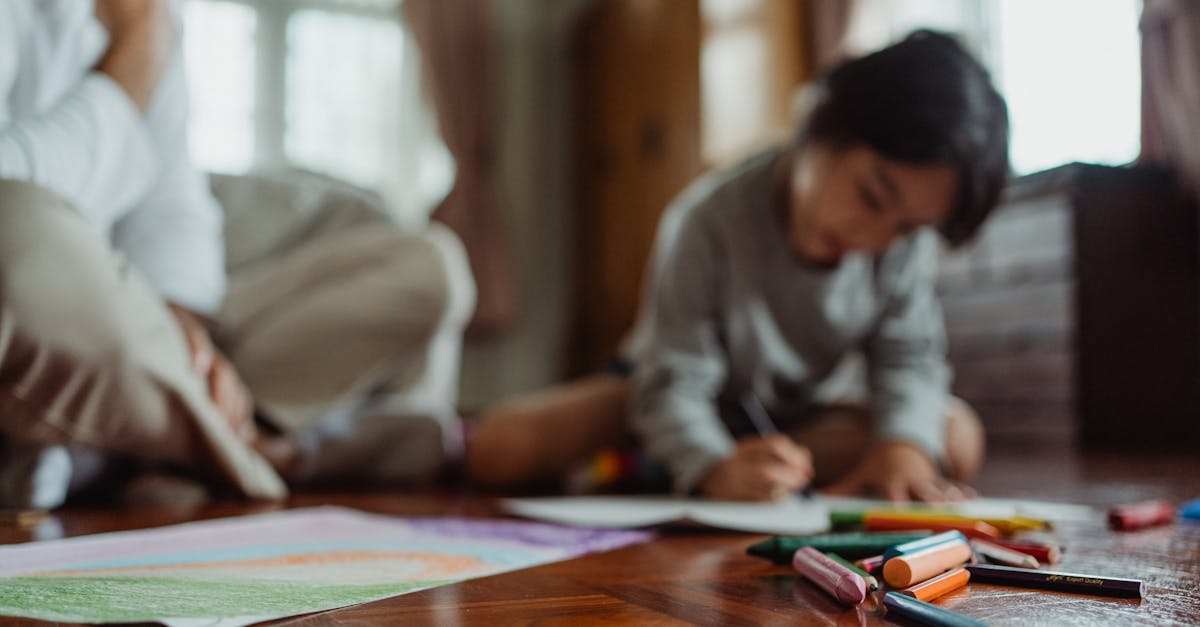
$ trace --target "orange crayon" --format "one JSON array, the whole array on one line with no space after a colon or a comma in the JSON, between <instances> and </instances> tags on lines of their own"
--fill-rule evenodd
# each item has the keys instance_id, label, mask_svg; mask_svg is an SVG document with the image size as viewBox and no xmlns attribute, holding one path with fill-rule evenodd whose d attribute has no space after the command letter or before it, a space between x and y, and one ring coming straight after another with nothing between
<instances>
[{"instance_id":1,"label":"orange crayon","mask_svg":"<svg viewBox=\"0 0 1200 627\"><path fill-rule=\"evenodd\" d=\"M900 592L922 601L929 601L945 595L966 585L970 578L970 573L964 568L957 568L937 576L922 583L916 584Z\"/></svg>"},{"instance_id":2,"label":"orange crayon","mask_svg":"<svg viewBox=\"0 0 1200 627\"><path fill-rule=\"evenodd\" d=\"M887 583L895 588L906 588L945 572L962 566L971 560L972 552L967 543L960 540L954 540L908 554L894 557L884 564L883 575Z\"/></svg>"},{"instance_id":3,"label":"orange crayon","mask_svg":"<svg viewBox=\"0 0 1200 627\"><path fill-rule=\"evenodd\" d=\"M970 537L989 539L1001 538L1002 533L994 526L978 520L953 521L944 517L924 519L910 516L900 517L872 514L868 513L863 519L864 528L870 531L927 529L937 533L953 530L957 530Z\"/></svg>"}]
</instances>

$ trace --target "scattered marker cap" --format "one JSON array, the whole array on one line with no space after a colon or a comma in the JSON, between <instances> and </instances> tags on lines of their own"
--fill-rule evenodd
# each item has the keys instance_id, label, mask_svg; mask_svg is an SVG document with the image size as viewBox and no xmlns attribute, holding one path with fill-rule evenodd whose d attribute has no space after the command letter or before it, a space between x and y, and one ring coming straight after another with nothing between
<instances>
[{"instance_id":1,"label":"scattered marker cap","mask_svg":"<svg viewBox=\"0 0 1200 627\"><path fill-rule=\"evenodd\" d=\"M1200 520L1200 498L1185 502L1180 508L1179 513L1180 517L1190 520Z\"/></svg>"},{"instance_id":2,"label":"scattered marker cap","mask_svg":"<svg viewBox=\"0 0 1200 627\"><path fill-rule=\"evenodd\" d=\"M1175 508L1170 504L1161 500L1153 500L1139 503L1120 506L1113 508L1108 515L1109 526L1116 530L1130 531L1155 526L1168 524L1172 522L1175 516Z\"/></svg>"}]
</instances>

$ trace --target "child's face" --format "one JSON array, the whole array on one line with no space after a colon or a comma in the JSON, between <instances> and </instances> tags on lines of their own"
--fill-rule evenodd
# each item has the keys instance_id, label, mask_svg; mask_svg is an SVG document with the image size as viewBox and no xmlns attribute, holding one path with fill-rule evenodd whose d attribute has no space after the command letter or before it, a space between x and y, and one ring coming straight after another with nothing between
<instances>
[{"instance_id":1,"label":"child's face","mask_svg":"<svg viewBox=\"0 0 1200 627\"><path fill-rule=\"evenodd\" d=\"M793 164L789 182L789 237L795 251L808 261L820 264L835 264L848 251L862 251L881 254L895 238L906 235L920 226L939 224L949 212L956 199L958 183L955 169L945 164L914 164L890 160L866 147L852 147L836 152L819 149L802 151Z\"/></svg>"}]
</instances>

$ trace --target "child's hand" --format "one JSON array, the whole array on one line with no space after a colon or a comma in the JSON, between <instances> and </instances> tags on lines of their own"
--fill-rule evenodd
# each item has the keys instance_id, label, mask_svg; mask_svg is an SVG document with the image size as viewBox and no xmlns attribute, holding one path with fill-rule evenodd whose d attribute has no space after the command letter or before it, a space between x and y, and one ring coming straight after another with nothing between
<instances>
[{"instance_id":1,"label":"child's hand","mask_svg":"<svg viewBox=\"0 0 1200 627\"><path fill-rule=\"evenodd\" d=\"M846 495L873 492L892 501L903 502L912 498L927 502L955 501L975 497L974 491L942 477L932 460L920 448L905 442L892 441L882 443L873 448L849 475L829 488L825 493Z\"/></svg>"},{"instance_id":2,"label":"child's hand","mask_svg":"<svg viewBox=\"0 0 1200 627\"><path fill-rule=\"evenodd\" d=\"M743 438L739 441L733 455L717 464L700 483L700 493L715 499L738 500L765 500L778 499L800 490L809 483L813 475L811 456L807 448L797 444L785 435L780 434L764 438L755 436Z\"/></svg>"}]
</instances>

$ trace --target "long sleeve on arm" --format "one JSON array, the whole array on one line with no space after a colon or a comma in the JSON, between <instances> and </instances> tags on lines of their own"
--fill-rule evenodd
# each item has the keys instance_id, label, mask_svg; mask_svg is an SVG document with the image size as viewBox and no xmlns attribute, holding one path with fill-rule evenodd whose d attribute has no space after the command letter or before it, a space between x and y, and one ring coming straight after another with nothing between
<instances>
[{"instance_id":1,"label":"long sleeve on arm","mask_svg":"<svg viewBox=\"0 0 1200 627\"><path fill-rule=\"evenodd\" d=\"M90 73L71 92L51 108L39 114L12 119L0 131L0 178L22 180L40 185L58 193L70 202L104 234L146 190L157 173L156 154L139 112L121 88L104 74Z\"/></svg>"},{"instance_id":2,"label":"long sleeve on arm","mask_svg":"<svg viewBox=\"0 0 1200 627\"><path fill-rule=\"evenodd\" d=\"M867 340L866 347L872 408L878 422L879 439L907 441L918 446L936 460L944 460L944 417L949 381L949 369L945 361L946 344L943 318L935 292L937 246L936 235L931 232L922 232L911 243L916 248L905 267L896 269L894 291L875 332Z\"/></svg>"},{"instance_id":3,"label":"long sleeve on arm","mask_svg":"<svg viewBox=\"0 0 1200 627\"><path fill-rule=\"evenodd\" d=\"M210 315L218 309L224 294L226 283L222 226L223 214L209 190L205 177L194 168L188 156L187 127L188 102L180 51L178 48L151 101L146 122L160 158L159 174L148 193L117 225L113 235L115 244L148 279L164 299L180 304L205 315Z\"/></svg>"},{"instance_id":4,"label":"long sleeve on arm","mask_svg":"<svg viewBox=\"0 0 1200 627\"><path fill-rule=\"evenodd\" d=\"M720 247L714 234L705 230L701 212L694 209L694 188L669 209L659 230L651 277L644 300L644 309L633 341L634 371L633 417L635 429L643 439L651 455L668 463L677 491L688 492L695 488L705 472L732 453L735 442L718 416L715 399L725 379L727 366L719 340Z\"/></svg>"}]
</instances>

